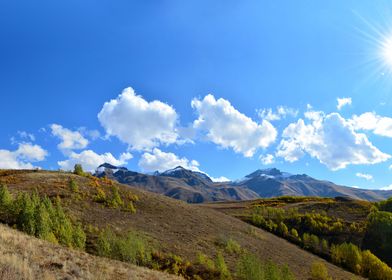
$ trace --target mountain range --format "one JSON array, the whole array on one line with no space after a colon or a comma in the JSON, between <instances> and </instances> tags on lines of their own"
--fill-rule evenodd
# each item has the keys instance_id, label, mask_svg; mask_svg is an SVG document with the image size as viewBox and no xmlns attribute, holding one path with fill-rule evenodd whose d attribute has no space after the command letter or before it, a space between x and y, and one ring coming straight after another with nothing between
<instances>
[{"instance_id":1,"label":"mountain range","mask_svg":"<svg viewBox=\"0 0 392 280\"><path fill-rule=\"evenodd\" d=\"M331 197L343 197L371 201L383 200L392 196L392 191L360 189L338 185L332 182L316 179L304 174L292 174L281 171L275 168L263 169L259 169L239 180L227 182L213 182L210 177L203 173L186 169L180 166L163 172L156 172L152 174L147 174L131 171L124 167L119 167L104 163L98 167L95 173L96 177L107 177L120 183L165 195L169 197L182 200L191 203L198 203L215 201L248 200L260 198L267 198L281 196L308 196Z\"/></svg>"}]
</instances>

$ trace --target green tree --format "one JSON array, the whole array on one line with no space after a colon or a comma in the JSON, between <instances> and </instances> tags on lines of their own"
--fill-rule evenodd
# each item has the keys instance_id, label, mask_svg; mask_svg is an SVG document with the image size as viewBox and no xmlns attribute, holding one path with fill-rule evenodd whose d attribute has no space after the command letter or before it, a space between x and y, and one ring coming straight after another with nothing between
<instances>
[{"instance_id":1,"label":"green tree","mask_svg":"<svg viewBox=\"0 0 392 280\"><path fill-rule=\"evenodd\" d=\"M18 225L19 229L31 235L35 235L36 226L35 223L35 206L34 202L31 197L27 193L23 193L21 200L21 208L17 219L18 221Z\"/></svg>"},{"instance_id":2,"label":"green tree","mask_svg":"<svg viewBox=\"0 0 392 280\"><path fill-rule=\"evenodd\" d=\"M40 238L46 240L54 239L53 238L53 237L51 225L50 216L46 208L44 203L40 203L37 208L36 206L35 213L35 222L36 230L35 235Z\"/></svg>"},{"instance_id":3,"label":"green tree","mask_svg":"<svg viewBox=\"0 0 392 280\"><path fill-rule=\"evenodd\" d=\"M76 164L74 165L74 169L73 173L80 176L85 176L85 173L81 164Z\"/></svg>"},{"instance_id":4,"label":"green tree","mask_svg":"<svg viewBox=\"0 0 392 280\"><path fill-rule=\"evenodd\" d=\"M10 210L13 203L13 200L11 195L9 191L8 190L7 186L2 184L1 186L0 184L0 213L5 216L4 217L6 222L9 222L10 216L12 214Z\"/></svg>"},{"instance_id":5,"label":"green tree","mask_svg":"<svg viewBox=\"0 0 392 280\"><path fill-rule=\"evenodd\" d=\"M314 261L311 267L311 279L314 280L330 280L333 278L329 277L327 268L323 262L319 261Z\"/></svg>"},{"instance_id":6,"label":"green tree","mask_svg":"<svg viewBox=\"0 0 392 280\"><path fill-rule=\"evenodd\" d=\"M85 247L86 239L86 235L81 224L76 224L78 225L74 226L73 239L73 243L75 248L78 248L83 250Z\"/></svg>"}]
</instances>

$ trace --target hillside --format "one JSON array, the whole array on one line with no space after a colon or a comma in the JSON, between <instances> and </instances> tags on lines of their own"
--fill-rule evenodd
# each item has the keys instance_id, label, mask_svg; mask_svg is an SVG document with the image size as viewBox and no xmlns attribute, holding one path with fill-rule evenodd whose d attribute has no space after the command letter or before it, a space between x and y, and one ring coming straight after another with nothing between
<instances>
[{"instance_id":1,"label":"hillside","mask_svg":"<svg viewBox=\"0 0 392 280\"><path fill-rule=\"evenodd\" d=\"M53 197L60 196L67 212L76 220L91 228L103 229L110 226L117 232L133 231L146 237L149 243L164 253L176 254L184 259L194 262L198 251L214 259L219 250L225 250L220 246L221 240L229 238L239 243L241 247L255 254L262 260L271 260L279 264L287 264L298 279L308 279L310 275L310 268L313 262L317 260L323 262L334 279L353 279L360 278L352 274L276 236L261 229L249 225L235 218L212 209L171 199L161 195L155 194L142 190L114 183L122 195L130 192L138 197L138 201L135 200L136 214L116 208L110 208L96 202L92 198L97 192L97 188L108 189L113 182L105 180L98 180L93 177L78 176L70 173L42 171L0 171L0 183L5 183L13 194L18 191L31 192L35 189L42 195ZM87 231L87 251L94 254L94 241L98 235L93 231ZM238 256L224 251L224 256L230 269L234 271ZM79 185L78 197L69 188L70 179Z\"/></svg>"},{"instance_id":2,"label":"hillside","mask_svg":"<svg viewBox=\"0 0 392 280\"><path fill-rule=\"evenodd\" d=\"M27 235L3 225L0 225L0 279L5 280L30 280L41 279L45 280L64 279L87 279L91 280L102 279L131 279L135 280L146 279L156 280L171 279L180 279L179 277L151 270L141 267L91 255L80 251L68 249Z\"/></svg>"}]
</instances>

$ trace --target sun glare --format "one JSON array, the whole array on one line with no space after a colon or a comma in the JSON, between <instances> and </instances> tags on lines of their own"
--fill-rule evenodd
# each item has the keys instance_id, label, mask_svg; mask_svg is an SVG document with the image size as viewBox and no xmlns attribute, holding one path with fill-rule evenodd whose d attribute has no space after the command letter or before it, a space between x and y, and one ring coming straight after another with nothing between
<instances>
[{"instance_id":1,"label":"sun glare","mask_svg":"<svg viewBox=\"0 0 392 280\"><path fill-rule=\"evenodd\" d=\"M390 37L385 38L383 42L381 42L381 53L382 59L385 65L386 66L390 67L391 70L392 68L392 36L388 36Z\"/></svg>"}]
</instances>

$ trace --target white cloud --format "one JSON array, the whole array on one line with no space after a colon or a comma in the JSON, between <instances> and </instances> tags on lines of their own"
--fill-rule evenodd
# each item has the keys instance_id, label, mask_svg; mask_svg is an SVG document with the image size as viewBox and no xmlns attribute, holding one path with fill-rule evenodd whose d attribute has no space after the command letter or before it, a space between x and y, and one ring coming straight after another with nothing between
<instances>
[{"instance_id":1,"label":"white cloud","mask_svg":"<svg viewBox=\"0 0 392 280\"><path fill-rule=\"evenodd\" d=\"M72 131L57 124L50 125L52 135L57 137L62 141L58 144L58 148L64 152L67 153L72 150L77 149L82 149L86 147L88 145L89 141L85 138L83 136L79 131Z\"/></svg>"},{"instance_id":2,"label":"white cloud","mask_svg":"<svg viewBox=\"0 0 392 280\"><path fill-rule=\"evenodd\" d=\"M232 181L226 177L222 176L221 177L217 177L217 178L209 176L213 182L227 182Z\"/></svg>"},{"instance_id":3,"label":"white cloud","mask_svg":"<svg viewBox=\"0 0 392 280\"><path fill-rule=\"evenodd\" d=\"M136 95L133 89L129 87L125 89L117 98L105 103L98 115L99 120L109 136L116 136L123 142L128 144L133 150L148 150L163 144L169 144L177 142L178 138L178 134L176 128L178 117L174 108L165 103L157 100L150 102L146 101L142 96Z\"/></svg>"},{"instance_id":4,"label":"white cloud","mask_svg":"<svg viewBox=\"0 0 392 280\"><path fill-rule=\"evenodd\" d=\"M356 173L356 175L357 177L362 178L369 181L373 179L373 176L371 174L361 173L360 172Z\"/></svg>"},{"instance_id":5,"label":"white cloud","mask_svg":"<svg viewBox=\"0 0 392 280\"><path fill-rule=\"evenodd\" d=\"M296 117L298 114L298 110L296 110L292 108L284 106L278 106L275 113L271 108L260 110L258 110L258 114L261 119L264 119L269 121L273 121L282 119L288 116Z\"/></svg>"},{"instance_id":6,"label":"white cloud","mask_svg":"<svg viewBox=\"0 0 392 280\"><path fill-rule=\"evenodd\" d=\"M35 137L34 134L26 132L27 131L17 131L18 134L20 138L25 139L29 141L35 141Z\"/></svg>"},{"instance_id":7,"label":"white cloud","mask_svg":"<svg viewBox=\"0 0 392 280\"><path fill-rule=\"evenodd\" d=\"M392 170L392 165L391 166L390 164L389 169Z\"/></svg>"},{"instance_id":8,"label":"white cloud","mask_svg":"<svg viewBox=\"0 0 392 280\"><path fill-rule=\"evenodd\" d=\"M347 105L351 105L352 103L352 99L350 98L337 98L337 103L338 101L337 108L339 110L343 109L341 108Z\"/></svg>"},{"instance_id":9,"label":"white cloud","mask_svg":"<svg viewBox=\"0 0 392 280\"><path fill-rule=\"evenodd\" d=\"M353 126L358 130L368 130L373 131L374 134L387 137L392 137L392 118L388 117L383 117L378 115L373 112L367 112L358 116L356 115L353 116L352 121Z\"/></svg>"},{"instance_id":10,"label":"white cloud","mask_svg":"<svg viewBox=\"0 0 392 280\"><path fill-rule=\"evenodd\" d=\"M350 164L373 164L382 162L388 160L391 156L382 152L378 149L370 142L365 134L355 132L350 122L341 117L338 113L333 113L325 115L321 112L309 112L308 117L312 122L306 125L303 119L299 119L296 123L292 123L284 129L282 136L283 138L278 148L276 155L290 162L296 161L306 153L315 158L332 170L336 170L344 168Z\"/></svg>"},{"instance_id":11,"label":"white cloud","mask_svg":"<svg viewBox=\"0 0 392 280\"><path fill-rule=\"evenodd\" d=\"M195 171L200 171L198 167L199 167L199 163L195 160L189 160L184 157L181 158L173 153L168 152L164 152L157 148L153 148L152 152L146 152L142 155L138 164L141 169L145 171L157 171L162 172L174 168L178 166L182 166L183 168Z\"/></svg>"},{"instance_id":12,"label":"white cloud","mask_svg":"<svg viewBox=\"0 0 392 280\"><path fill-rule=\"evenodd\" d=\"M20 143L18 149L14 151L5 150L1 149L0 152L0 169L31 169L36 167L30 162L36 162L43 161L46 157L48 153L42 147L38 145L34 145L30 143Z\"/></svg>"},{"instance_id":13,"label":"white cloud","mask_svg":"<svg viewBox=\"0 0 392 280\"><path fill-rule=\"evenodd\" d=\"M100 165L106 162L113 165L118 166L126 164L128 160L132 158L132 155L129 153L125 153L121 154L117 160L111 153L98 154L91 150L86 150L79 153L71 152L67 160L59 161L58 164L62 170L73 170L75 164L81 164L84 170L92 172Z\"/></svg>"},{"instance_id":14,"label":"white cloud","mask_svg":"<svg viewBox=\"0 0 392 280\"><path fill-rule=\"evenodd\" d=\"M268 165L274 163L275 159L274 161L274 156L271 154L268 154L264 155L260 155L259 159L263 165Z\"/></svg>"},{"instance_id":15,"label":"white cloud","mask_svg":"<svg viewBox=\"0 0 392 280\"><path fill-rule=\"evenodd\" d=\"M196 130L206 132L207 139L223 148L231 148L237 153L241 153L246 157L252 157L258 148L265 148L275 141L277 135L277 131L270 122L263 120L261 124L256 123L250 118L236 110L228 101L222 98L216 100L214 96L209 93L203 100L193 99L191 104L198 114L198 119L194 121L193 126Z\"/></svg>"},{"instance_id":16,"label":"white cloud","mask_svg":"<svg viewBox=\"0 0 392 280\"><path fill-rule=\"evenodd\" d=\"M384 187L380 188L380 190L392 190L392 183L391 185Z\"/></svg>"}]
</instances>

